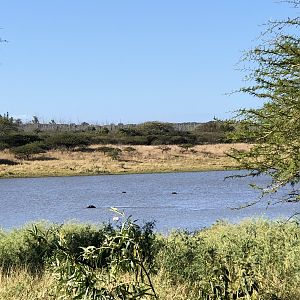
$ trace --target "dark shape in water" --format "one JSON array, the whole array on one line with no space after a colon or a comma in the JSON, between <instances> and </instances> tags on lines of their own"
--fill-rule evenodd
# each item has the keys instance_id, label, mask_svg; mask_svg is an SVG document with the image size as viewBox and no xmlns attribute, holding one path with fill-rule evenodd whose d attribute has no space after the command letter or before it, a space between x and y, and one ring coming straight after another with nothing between
<instances>
[{"instance_id":1,"label":"dark shape in water","mask_svg":"<svg viewBox=\"0 0 300 300\"><path fill-rule=\"evenodd\" d=\"M127 191L122 191L123 194L127 193L125 192Z\"/></svg>"},{"instance_id":2,"label":"dark shape in water","mask_svg":"<svg viewBox=\"0 0 300 300\"><path fill-rule=\"evenodd\" d=\"M173 193L170 193L174 195L178 193L176 192L172 192Z\"/></svg>"},{"instance_id":3,"label":"dark shape in water","mask_svg":"<svg viewBox=\"0 0 300 300\"><path fill-rule=\"evenodd\" d=\"M96 208L96 206L92 205L88 205L87 208Z\"/></svg>"}]
</instances>

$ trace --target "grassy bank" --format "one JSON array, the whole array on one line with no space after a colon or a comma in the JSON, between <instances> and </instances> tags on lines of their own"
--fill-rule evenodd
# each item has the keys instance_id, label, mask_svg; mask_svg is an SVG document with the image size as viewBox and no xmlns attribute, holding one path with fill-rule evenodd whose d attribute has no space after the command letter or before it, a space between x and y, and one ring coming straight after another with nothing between
<instances>
[{"instance_id":1,"label":"grassy bank","mask_svg":"<svg viewBox=\"0 0 300 300\"><path fill-rule=\"evenodd\" d=\"M24 160L16 159L12 154L7 151L0 152L0 178L17 177L63 176L88 175L111 174L142 173L165 172L200 171L213 170L221 170L235 167L235 162L224 154L232 147L239 149L249 149L249 145L245 144L217 144L215 145L200 145L189 148L185 148L173 145L169 146L114 146L110 145L106 146L93 145L86 149L71 151L61 151L57 150L49 151L40 155L36 155L28 160ZM117 153L113 157L114 152L105 152L105 147L112 149L119 149Z\"/></svg>"},{"instance_id":2,"label":"grassy bank","mask_svg":"<svg viewBox=\"0 0 300 300\"><path fill-rule=\"evenodd\" d=\"M300 248L300 225L296 222L273 222L262 220L252 220L236 225L220 222L207 229L195 233L175 232L167 236L163 236L138 228L135 232L139 237L139 243L144 245L143 251L147 248L147 258L152 257L149 269L153 286L160 299L171 300L188 300L257 299L272 300L279 299L283 300L300 299L300 262L299 258ZM115 231L108 226L101 227L92 227L88 225L69 225L60 226L40 225L7 232L0 232L0 264L2 268L0 279L0 299L59 299L73 299L64 294L64 290L74 283L78 269L72 269L70 257L76 258L79 265L82 252L81 246L85 247L93 245L99 247L108 236L120 236L120 229ZM61 271L66 265L61 250L52 246L60 239L64 240L64 251L68 252L68 268L74 270L69 278L64 277L63 288L57 289L62 285L61 278L66 275ZM106 268L107 260L94 268L88 268L102 278L104 273L110 270ZM123 281L129 282L132 275L128 270L121 275ZM56 258L60 260L59 277L57 265L53 267ZM86 275L82 270L81 264L80 274ZM126 231L127 237L130 233L127 227ZM142 299L152 299L148 296Z\"/></svg>"}]
</instances>

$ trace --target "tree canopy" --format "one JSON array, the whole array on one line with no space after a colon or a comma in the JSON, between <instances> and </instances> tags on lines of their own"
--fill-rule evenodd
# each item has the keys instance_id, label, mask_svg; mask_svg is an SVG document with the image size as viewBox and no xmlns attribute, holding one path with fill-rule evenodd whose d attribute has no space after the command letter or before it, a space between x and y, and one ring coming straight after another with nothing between
<instances>
[{"instance_id":1,"label":"tree canopy","mask_svg":"<svg viewBox=\"0 0 300 300\"><path fill-rule=\"evenodd\" d=\"M18 129L17 125L12 117L10 117L8 113L6 114L0 115L0 136L8 133L17 131Z\"/></svg>"},{"instance_id":2,"label":"tree canopy","mask_svg":"<svg viewBox=\"0 0 300 300\"><path fill-rule=\"evenodd\" d=\"M261 99L265 102L262 107L257 109L240 109L234 119L238 128L231 137L235 140L247 140L252 142L253 146L249 152L243 152L234 150L229 154L238 161L240 168L251 170L248 175L255 176L263 174L269 175L272 180L271 184L262 188L263 194L275 192L284 187L290 187L283 200L300 200L299 191L300 171L300 39L299 35L300 17L276 21L268 21L267 29L261 37L261 44L246 53L243 62L245 62L244 68L247 73L246 79L249 84L238 91ZM286 1L293 4L296 10L300 8L300 0Z\"/></svg>"}]
</instances>

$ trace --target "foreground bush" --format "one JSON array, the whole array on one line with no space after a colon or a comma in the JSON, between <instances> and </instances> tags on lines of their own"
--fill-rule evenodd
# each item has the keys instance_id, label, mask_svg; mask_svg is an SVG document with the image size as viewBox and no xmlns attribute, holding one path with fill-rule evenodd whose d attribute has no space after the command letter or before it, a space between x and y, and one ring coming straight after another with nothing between
<instances>
[{"instance_id":1,"label":"foreground bush","mask_svg":"<svg viewBox=\"0 0 300 300\"><path fill-rule=\"evenodd\" d=\"M57 294L68 299L143 299L146 295L157 298L150 276L153 271L153 246L154 236L152 232L152 226L149 222L143 229L129 218L118 228L105 235L104 239L99 247L91 246L82 249L82 253L78 258L70 249L64 239L61 239L59 245L60 251L56 258L52 269L57 280Z\"/></svg>"},{"instance_id":2,"label":"foreground bush","mask_svg":"<svg viewBox=\"0 0 300 300\"><path fill-rule=\"evenodd\" d=\"M28 225L20 229L15 229L9 232L0 231L0 268L2 268L2 272L8 272L12 269L26 269L34 274L43 272L48 262L52 261L59 250L58 245L62 237L64 240L65 246L74 257L79 257L82 252L82 247L87 247L91 245L99 247L104 239L106 234L110 234L112 229L110 225L103 225L99 227L83 224L76 224L54 225L43 223Z\"/></svg>"},{"instance_id":3,"label":"foreground bush","mask_svg":"<svg viewBox=\"0 0 300 300\"><path fill-rule=\"evenodd\" d=\"M154 225L148 222L142 228L129 218L115 228L110 225L103 226L99 229L80 225L62 226L42 224L32 225L29 229L16 230L8 234L2 233L0 239L0 258L3 274L12 274L18 269L25 269L34 276L38 274L42 275L47 270L53 274L56 280L52 290L60 299L141 299L147 295L157 298L150 276L154 271L155 237L152 230Z\"/></svg>"},{"instance_id":4,"label":"foreground bush","mask_svg":"<svg viewBox=\"0 0 300 300\"><path fill-rule=\"evenodd\" d=\"M300 280L299 274L300 262L297 258L300 253L300 226L296 223L269 222L260 220L245 223L238 225L233 225L225 223L219 223L208 229L192 234L184 232L175 232L163 240L164 245L159 255L159 268L174 287L180 283L186 283L191 290L198 293L200 299L262 299L266 300L283 299L300 299L300 292L299 288Z\"/></svg>"},{"instance_id":5,"label":"foreground bush","mask_svg":"<svg viewBox=\"0 0 300 300\"><path fill-rule=\"evenodd\" d=\"M12 295L10 299L31 299L28 295L34 294L33 299L89 299L134 299L139 296L143 299L152 299L156 293L160 299L171 300L232 300L237 299L250 300L300 300L300 259L300 225L296 222L271 222L263 220L255 220L235 225L219 222L210 228L194 233L177 231L165 236L153 233L150 224L143 228L130 221L124 222L115 228L107 225L98 228L86 225L72 224L60 226L38 225L0 234L0 265L5 267L1 274L8 274L0 285L0 299L5 299L6 286L10 287L15 286L16 298ZM13 270L27 269L24 280L36 282L36 287L29 291L17 274L8 270L13 266ZM35 277L35 270L43 271L39 278ZM28 293L27 298L21 295L24 288L24 293ZM82 296L85 291L87 296ZM46 277L48 282L44 282Z\"/></svg>"}]
</instances>

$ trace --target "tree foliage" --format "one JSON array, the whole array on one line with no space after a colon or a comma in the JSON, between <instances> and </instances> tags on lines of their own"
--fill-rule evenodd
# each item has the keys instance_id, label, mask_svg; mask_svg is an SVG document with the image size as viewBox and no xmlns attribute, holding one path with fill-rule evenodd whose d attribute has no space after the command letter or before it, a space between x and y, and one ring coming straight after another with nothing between
<instances>
[{"instance_id":1,"label":"tree foliage","mask_svg":"<svg viewBox=\"0 0 300 300\"><path fill-rule=\"evenodd\" d=\"M39 142L34 142L32 143L31 143L16 147L11 149L12 153L14 154L16 158L29 160L32 156L38 154L45 153L45 151L43 148L42 144Z\"/></svg>"},{"instance_id":2,"label":"tree foliage","mask_svg":"<svg viewBox=\"0 0 300 300\"><path fill-rule=\"evenodd\" d=\"M18 126L17 125L12 117L11 118L7 112L6 114L0 115L0 135L2 136L8 133L15 132L18 130Z\"/></svg>"},{"instance_id":3,"label":"tree foliage","mask_svg":"<svg viewBox=\"0 0 300 300\"><path fill-rule=\"evenodd\" d=\"M255 176L265 174L271 176L272 181L270 185L262 188L263 194L277 191L283 187L291 187L285 199L300 200L299 194L300 168L300 44L299 31L300 17L277 21L270 21L267 25L267 30L261 37L261 44L247 52L243 60L246 64L248 86L243 87L238 91L264 100L263 107L256 109L240 109L234 121L238 124L237 131L231 136L235 140L250 140L254 145L249 152L233 151L229 154L236 159L241 168L251 170L248 175ZM300 0L291 1L296 10L300 8Z\"/></svg>"},{"instance_id":4,"label":"tree foliage","mask_svg":"<svg viewBox=\"0 0 300 300\"><path fill-rule=\"evenodd\" d=\"M154 260L156 252L155 245L155 236L153 233L153 223L147 223L142 228L129 218L116 228L105 234L100 246L98 247L91 245L87 247L80 247L82 252L79 257L70 250L63 237L59 241L57 247L59 249L53 268L57 283L58 292L62 297L62 299L89 299L93 300L102 299L137 299L144 299L149 296L153 299L158 299L150 276L155 272L155 265ZM124 214L112 209L123 217Z\"/></svg>"},{"instance_id":5,"label":"tree foliage","mask_svg":"<svg viewBox=\"0 0 300 300\"><path fill-rule=\"evenodd\" d=\"M90 144L90 142L87 136L83 134L77 133L78 134L73 133L69 133L65 132L66 133L60 133L54 134L46 138L45 139L45 143L49 149L58 149L58 148L70 150L74 149L77 147L82 147L86 146Z\"/></svg>"}]
</instances>

